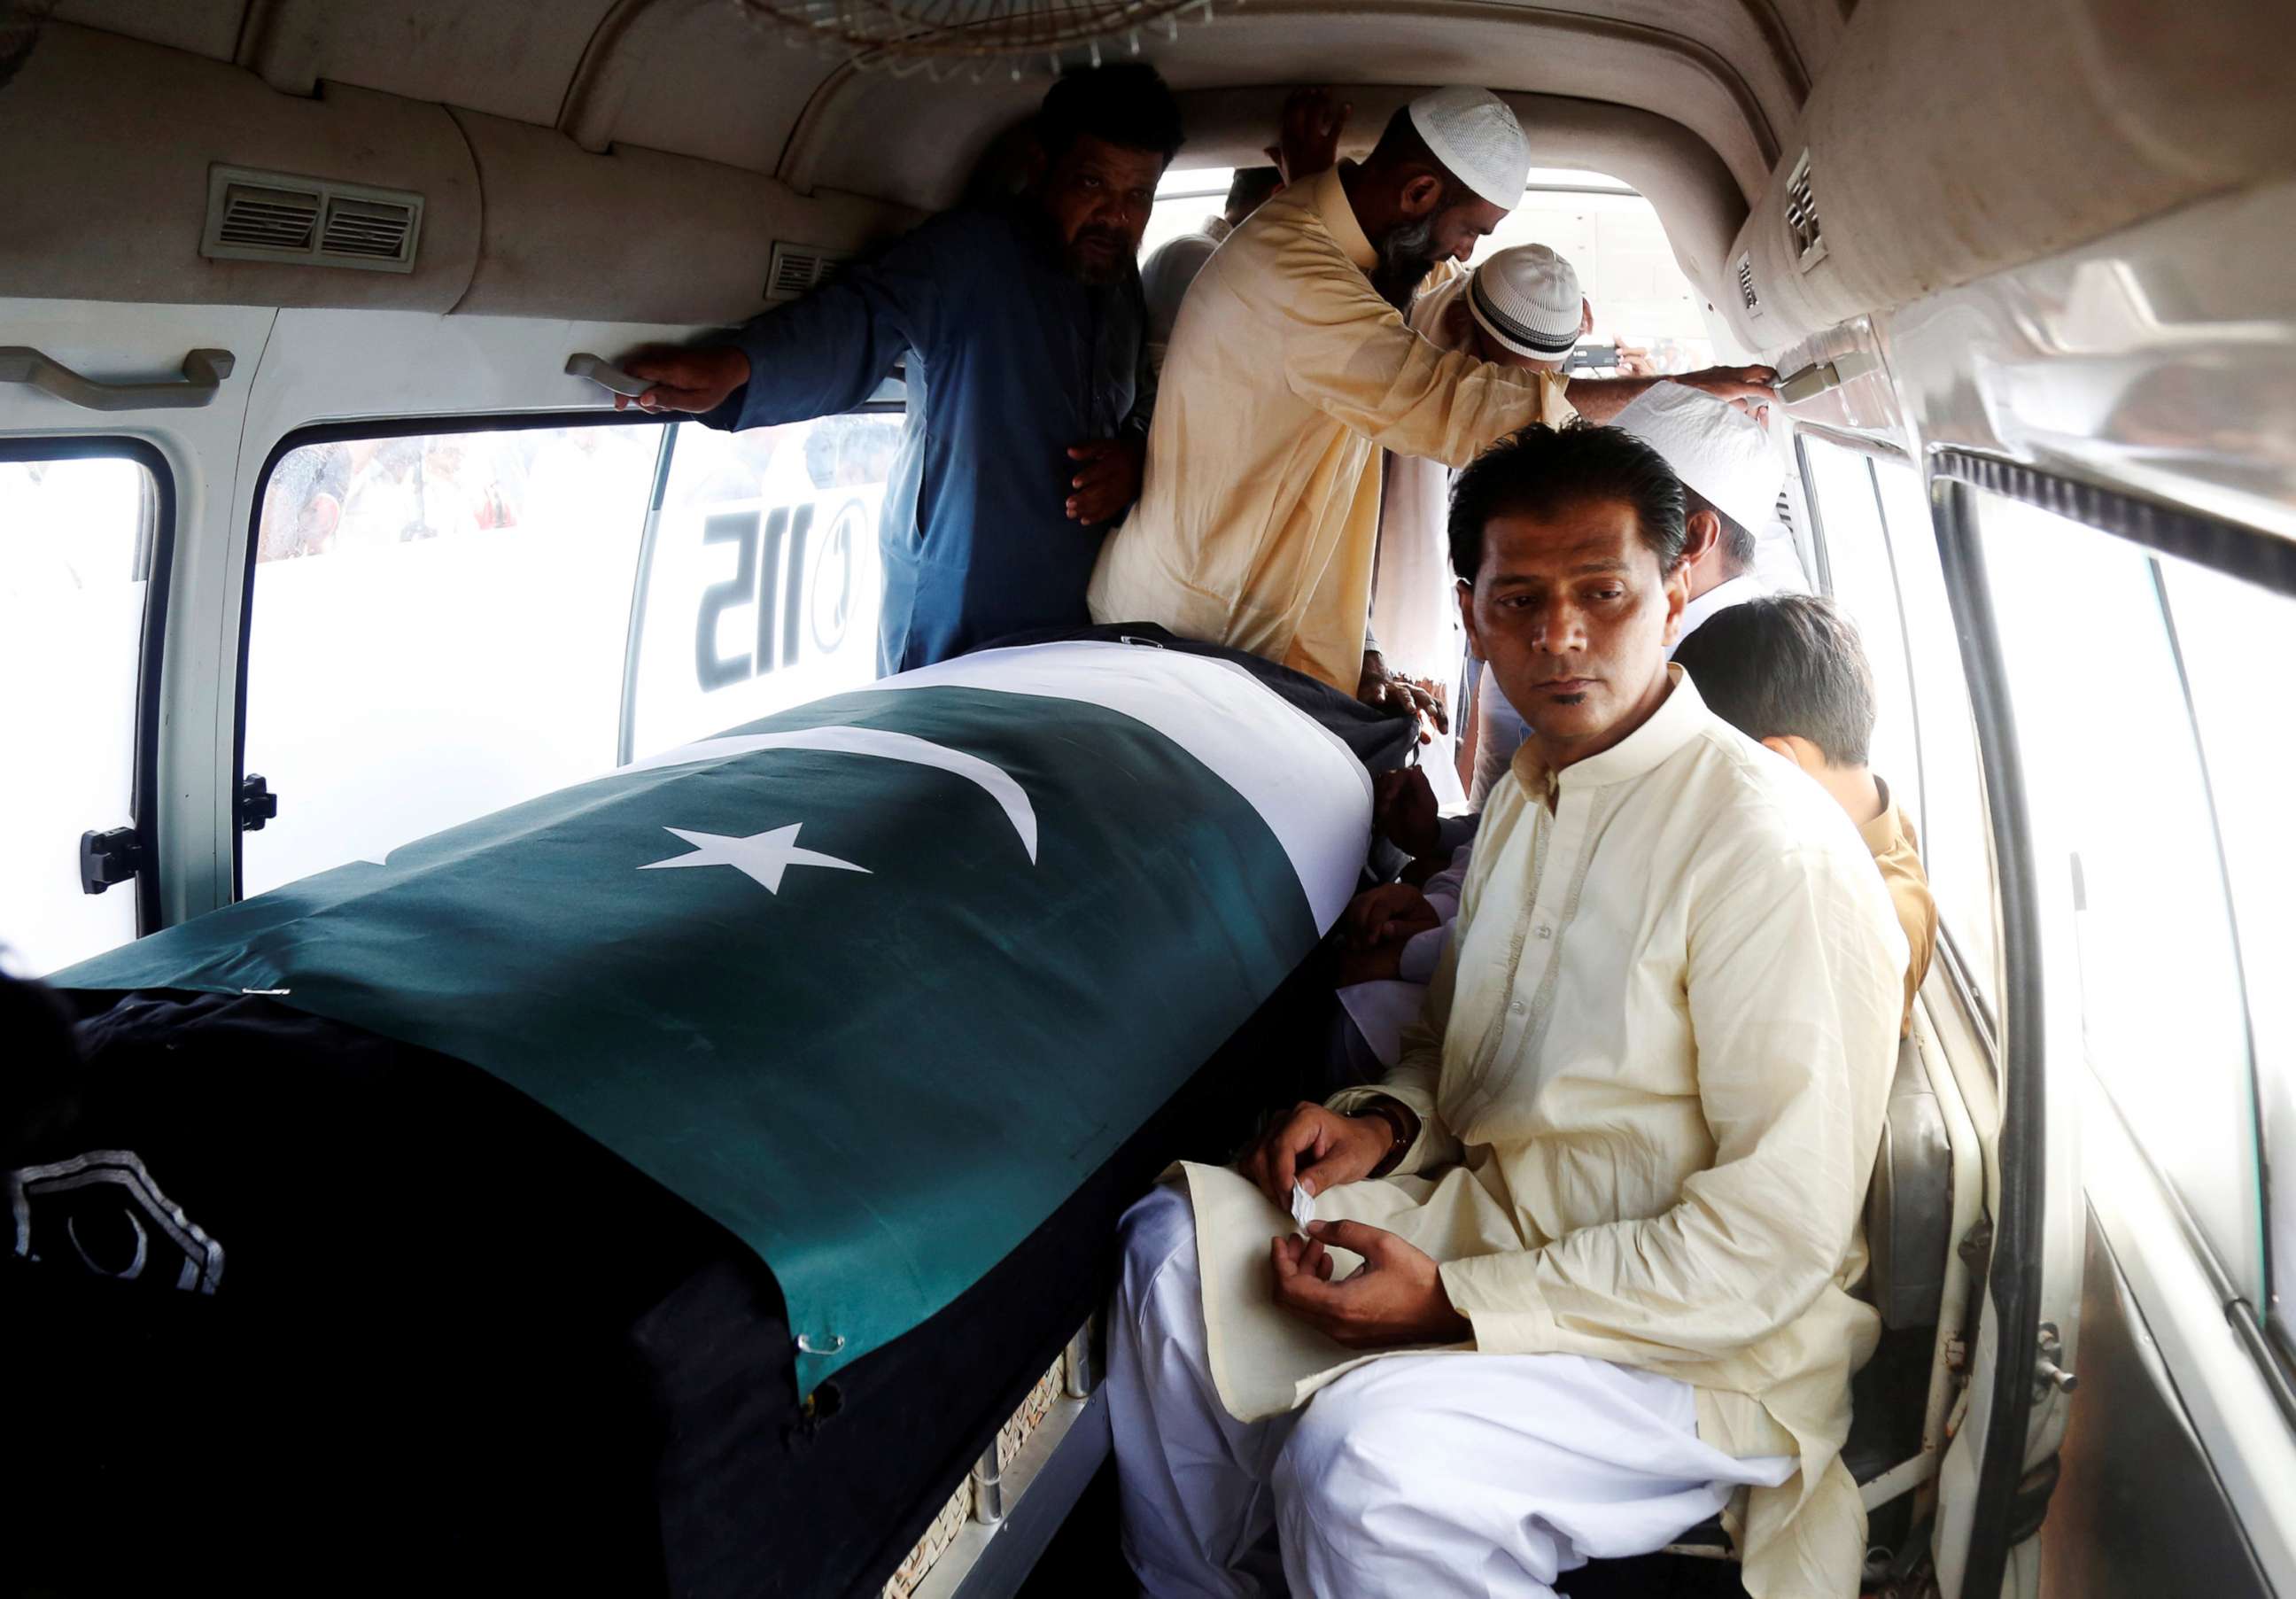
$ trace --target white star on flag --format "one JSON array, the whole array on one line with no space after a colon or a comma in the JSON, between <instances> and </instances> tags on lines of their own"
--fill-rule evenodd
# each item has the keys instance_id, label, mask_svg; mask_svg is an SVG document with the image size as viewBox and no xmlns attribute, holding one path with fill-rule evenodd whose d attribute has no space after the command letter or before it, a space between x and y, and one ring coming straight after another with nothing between
<instances>
[{"instance_id":1,"label":"white star on flag","mask_svg":"<svg viewBox=\"0 0 2296 1599\"><path fill-rule=\"evenodd\" d=\"M795 824L744 837L734 837L668 827L664 829L694 848L688 855L643 865L640 869L732 865L775 894L786 869L791 865L808 865L868 873L868 869L824 854L796 847L794 841L802 824Z\"/></svg>"}]
</instances>

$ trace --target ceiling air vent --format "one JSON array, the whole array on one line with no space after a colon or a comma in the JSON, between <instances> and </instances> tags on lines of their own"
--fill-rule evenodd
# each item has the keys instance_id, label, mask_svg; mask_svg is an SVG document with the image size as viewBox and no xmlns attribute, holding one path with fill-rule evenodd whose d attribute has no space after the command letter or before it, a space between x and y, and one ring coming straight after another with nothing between
<instances>
[{"instance_id":1,"label":"ceiling air vent","mask_svg":"<svg viewBox=\"0 0 2296 1599\"><path fill-rule=\"evenodd\" d=\"M1750 254L1742 254L1735 264L1734 274L1737 285L1744 308L1750 316L1760 314L1760 304L1756 290Z\"/></svg>"},{"instance_id":2,"label":"ceiling air vent","mask_svg":"<svg viewBox=\"0 0 2296 1599\"><path fill-rule=\"evenodd\" d=\"M775 300L797 299L832 276L839 266L852 258L852 252L816 246L776 242L773 248L765 298Z\"/></svg>"},{"instance_id":3,"label":"ceiling air vent","mask_svg":"<svg viewBox=\"0 0 2296 1599\"><path fill-rule=\"evenodd\" d=\"M1809 154L1805 151L1797 162L1789 179L1785 212L1786 224L1797 249L1799 269L1806 271L1825 258L1826 251L1815 204Z\"/></svg>"},{"instance_id":4,"label":"ceiling air vent","mask_svg":"<svg viewBox=\"0 0 2296 1599\"><path fill-rule=\"evenodd\" d=\"M413 238L418 210L403 201L381 202L337 195L329 197L319 250L323 262L340 257L372 265L411 263Z\"/></svg>"},{"instance_id":5,"label":"ceiling air vent","mask_svg":"<svg viewBox=\"0 0 2296 1599\"><path fill-rule=\"evenodd\" d=\"M220 245L267 252L303 253L310 249L322 206L322 196L315 191L299 191L251 184L232 183L226 186L221 216L216 219L214 237Z\"/></svg>"},{"instance_id":6,"label":"ceiling air vent","mask_svg":"<svg viewBox=\"0 0 2296 1599\"><path fill-rule=\"evenodd\" d=\"M406 273L414 268L423 205L422 195L329 180L217 166L209 168L209 192L201 252L206 258Z\"/></svg>"}]
</instances>

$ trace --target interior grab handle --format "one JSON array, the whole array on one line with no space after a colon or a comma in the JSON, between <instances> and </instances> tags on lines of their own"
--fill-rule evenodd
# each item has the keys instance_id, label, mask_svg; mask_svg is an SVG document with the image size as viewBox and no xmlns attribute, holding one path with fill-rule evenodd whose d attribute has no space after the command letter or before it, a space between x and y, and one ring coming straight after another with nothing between
<instances>
[{"instance_id":1,"label":"interior grab handle","mask_svg":"<svg viewBox=\"0 0 2296 1599\"><path fill-rule=\"evenodd\" d=\"M567 374L589 381L619 396L635 398L644 395L653 386L651 381L634 377L618 366L592 353L581 352L569 357L563 370Z\"/></svg>"},{"instance_id":2,"label":"interior grab handle","mask_svg":"<svg viewBox=\"0 0 2296 1599\"><path fill-rule=\"evenodd\" d=\"M193 349L183 358L181 380L144 382L111 382L88 378L29 347L0 347L0 383L29 385L68 403L87 409L110 412L164 408L199 408L210 403L236 365L232 352L217 349Z\"/></svg>"},{"instance_id":3,"label":"interior grab handle","mask_svg":"<svg viewBox=\"0 0 2296 1599\"><path fill-rule=\"evenodd\" d=\"M1818 362L1781 378L1777 391L1781 401L1787 406L1801 403L1881 369L1880 359L1868 353L1851 349Z\"/></svg>"}]
</instances>

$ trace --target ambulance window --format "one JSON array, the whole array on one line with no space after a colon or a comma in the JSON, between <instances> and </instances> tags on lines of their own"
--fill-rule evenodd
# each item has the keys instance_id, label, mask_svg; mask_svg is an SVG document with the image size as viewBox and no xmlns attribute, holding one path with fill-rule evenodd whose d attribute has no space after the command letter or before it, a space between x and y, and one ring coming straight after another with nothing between
<instances>
[{"instance_id":1,"label":"ambulance window","mask_svg":"<svg viewBox=\"0 0 2296 1599\"><path fill-rule=\"evenodd\" d=\"M1708 319L1703 297L1681 271L1656 209L1633 188L1602 173L1564 169L1533 168L1522 201L1479 246L1470 264L1479 264L1496 251L1528 243L1546 244L1571 264L1594 317L1593 328L1582 338L1578 370L1613 371L1627 369L1601 358L1601 351L1616 350L1637 373L1682 373L1710 365L1718 359L1717 333L1725 331L1719 318ZM1741 355L1734 342L1724 353L1734 359Z\"/></svg>"},{"instance_id":2,"label":"ambulance window","mask_svg":"<svg viewBox=\"0 0 2296 1599\"><path fill-rule=\"evenodd\" d=\"M262 490L250 598L242 771L261 774L280 802L277 818L242 838L242 891L249 895L353 859L380 860L397 845L609 770L619 763L873 677L877 599L876 518L901 426L897 414L857 414L730 436L692 423L537 424L407 434L313 437L280 453Z\"/></svg>"},{"instance_id":3,"label":"ambulance window","mask_svg":"<svg viewBox=\"0 0 2296 1599\"><path fill-rule=\"evenodd\" d=\"M1582 341L1581 372L1620 371L1616 361L1597 359L1604 352L1625 350L1635 372L1679 373L1742 357L1720 317L1711 315L1677 261L1656 209L1634 188L1605 174L1571 169L1532 168L1522 201L1478 248L1472 260L1478 264L1495 251L1531 242L1547 244L1571 263L1594 314L1594 327ZM1141 249L1143 260L1173 238L1198 230L1221 215L1234 170L1219 168L1168 171L1160 184Z\"/></svg>"},{"instance_id":4,"label":"ambulance window","mask_svg":"<svg viewBox=\"0 0 2296 1599\"><path fill-rule=\"evenodd\" d=\"M613 764L630 594L664 423L447 431L313 440L279 455L262 490L250 602L242 772L263 774L281 806L276 820L242 837L242 890L249 895L352 859L381 860L397 845L604 770Z\"/></svg>"},{"instance_id":5,"label":"ambulance window","mask_svg":"<svg viewBox=\"0 0 2296 1599\"><path fill-rule=\"evenodd\" d=\"M1999 990L1994 857L1975 722L1927 496L1919 472L1909 463L1875 458L1870 463L1884 517L1903 623L1923 779L1920 849L1944 927L1966 973L1988 1002Z\"/></svg>"},{"instance_id":6,"label":"ambulance window","mask_svg":"<svg viewBox=\"0 0 2296 1599\"><path fill-rule=\"evenodd\" d=\"M1887 783L1896 801L1915 820L1926 861L1929 850L1922 752L1916 730L1913 686L1890 536L1882 519L1870 456L1806 435L1800 439L1809 496L1816 508L1816 531L1824 545L1832 595L1854 621L1874 676L1877 718L1869 753L1872 768Z\"/></svg>"},{"instance_id":7,"label":"ambulance window","mask_svg":"<svg viewBox=\"0 0 2296 1599\"><path fill-rule=\"evenodd\" d=\"M1165 242L1201 227L1222 214L1226 197L1234 174L1232 168L1168 170L1160 180L1139 253L1144 261Z\"/></svg>"},{"instance_id":8,"label":"ambulance window","mask_svg":"<svg viewBox=\"0 0 2296 1599\"><path fill-rule=\"evenodd\" d=\"M9 686L8 781L0 783L0 944L12 947L15 967L41 974L129 941L138 933L138 883L124 881L92 896L82 890L81 834L146 824L149 759L138 760L146 719L140 712L139 685L158 668L154 645L164 601L167 486L158 455L119 443L27 440L0 445L0 682Z\"/></svg>"},{"instance_id":9,"label":"ambulance window","mask_svg":"<svg viewBox=\"0 0 2296 1599\"><path fill-rule=\"evenodd\" d=\"M2268 1318L2277 1325L2284 1348L2296 1349L2286 1317L2296 1314L2296 988L2284 979L2296 969L2296 898L2291 898L2284 818L2288 797L2296 793L2296 743L2276 732L2287 724L2284 692L2280 689L2285 639L2296 629L2296 601L2196 566L2162 560L2160 575L2197 726L2239 941L2265 1152Z\"/></svg>"},{"instance_id":10,"label":"ambulance window","mask_svg":"<svg viewBox=\"0 0 2296 1599\"><path fill-rule=\"evenodd\" d=\"M2083 1055L2141 1146L2178 1193L2240 1298L2263 1305L2264 1260L2259 1126L2242 955L2251 980L2284 981L2286 946L2272 964L2271 935L2286 931L2284 905L2238 927L2259 941L2250 950L2237 938L2218 827L2247 846L2246 867L2267 877L2243 907L2285 889L2271 849L2259 849L2254 804L2276 804L2290 775L2285 752L2248 748L2277 734L2274 661L2264 653L2296 618L2287 602L2251 602L2204 573L2174 571L2143 548L2018 501L1980 491L1978 527L2025 789L2038 913L2054 981L2061 955L2078 989L2079 1030L2051 1040L2060 1067ZM2220 775L2205 763L2193 710L2206 685L2214 734L2207 752L2227 764ZM2279 783L2227 805L2238 783ZM2189 660L2206 660L2188 701L2185 673Z\"/></svg>"},{"instance_id":11,"label":"ambulance window","mask_svg":"<svg viewBox=\"0 0 2296 1599\"><path fill-rule=\"evenodd\" d=\"M880 592L878 519L903 430L899 414L862 413L733 434L683 424L670 440L666 488L652 530L636 632L624 759L645 756L874 679Z\"/></svg>"}]
</instances>

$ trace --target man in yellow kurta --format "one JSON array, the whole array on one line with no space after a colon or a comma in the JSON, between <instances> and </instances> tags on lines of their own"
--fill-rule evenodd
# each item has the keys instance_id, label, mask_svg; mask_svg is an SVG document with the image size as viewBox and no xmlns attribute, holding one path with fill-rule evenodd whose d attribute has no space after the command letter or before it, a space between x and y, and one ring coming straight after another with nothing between
<instances>
[{"instance_id":1,"label":"man in yellow kurta","mask_svg":"<svg viewBox=\"0 0 2296 1599\"><path fill-rule=\"evenodd\" d=\"M1128 521L1105 541L1086 597L1096 622L1155 621L1184 636L1252 651L1379 704L1413 702L1365 639L1379 521L1381 448L1463 466L1489 443L1535 420L1558 424L1574 415L1562 373L1520 371L1436 347L1406 326L1401 310L1438 265L1464 261L1523 195L1529 151L1511 110L1484 89L1435 90L1397 112L1367 159L1302 176L1293 162L1290 185L1234 232L1196 278L1179 312L1161 374L1140 498ZM1691 373L1681 379L1726 398L1767 393L1767 368ZM1602 417L1628 402L1649 380L1623 379L1578 386L1600 398L1581 409Z\"/></svg>"},{"instance_id":2,"label":"man in yellow kurta","mask_svg":"<svg viewBox=\"0 0 2296 1599\"><path fill-rule=\"evenodd\" d=\"M1436 90L1398 112L1367 160L1297 179L1232 234L1193 283L1168 348L1139 505L1105 544L1087 595L1095 621L1157 621L1184 636L1251 650L1355 693L1362 682L1379 499L1379 448L1464 463L1488 443L1530 422L1570 417L1560 376L1509 370L1435 347L1411 332L1399 311L1438 261L1464 260L1522 195L1529 151L1512 111L1485 90Z\"/></svg>"},{"instance_id":3,"label":"man in yellow kurta","mask_svg":"<svg viewBox=\"0 0 2296 1599\"><path fill-rule=\"evenodd\" d=\"M1849 1378L1878 1336L1876 1314L1849 1293L1865 1259L1858 1222L1895 1055L1906 949L1867 849L1826 791L1711 714L1665 654L1685 607L1683 489L1656 452L1619 430L1530 428L1470 467L1455 495L1451 544L1472 640L1537 730L1486 809L1454 937L1400 1065L1381 1084L1297 1108L1235 1171L1193 1166L1129 1213L1111 1336L1110 1391L1128 1555L1150 1594L1251 1595L1271 1525L1294 1595L1552 1595L1554 1578L1588 1560L1654 1551L1719 1509L1729 1512L1755 1599L1855 1595L1864 1540L1858 1491L1837 1456L1849 1431ZM1306 1236L1294 1234L1283 1201L1312 1209Z\"/></svg>"}]
</instances>

